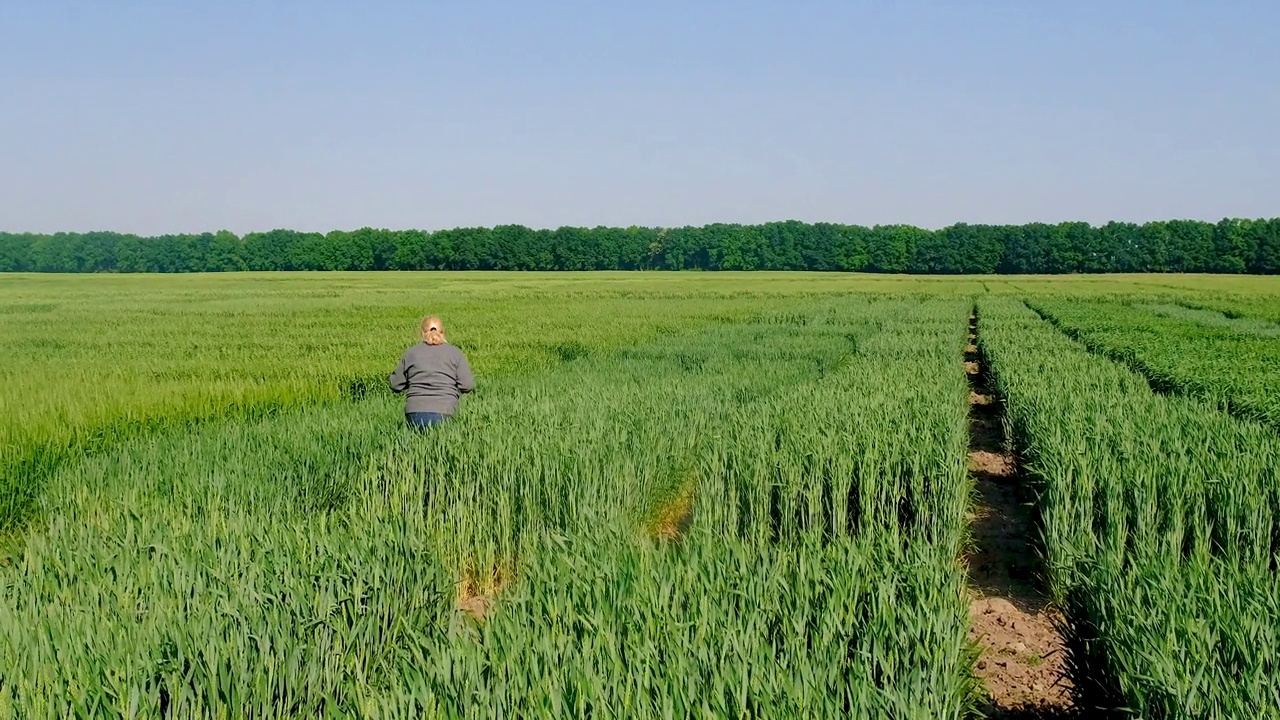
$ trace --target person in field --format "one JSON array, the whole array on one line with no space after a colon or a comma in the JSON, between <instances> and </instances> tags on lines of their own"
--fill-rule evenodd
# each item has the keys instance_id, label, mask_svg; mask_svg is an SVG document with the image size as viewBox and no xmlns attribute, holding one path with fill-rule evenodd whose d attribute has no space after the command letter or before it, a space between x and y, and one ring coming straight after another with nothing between
<instances>
[{"instance_id":1,"label":"person in field","mask_svg":"<svg viewBox=\"0 0 1280 720\"><path fill-rule=\"evenodd\" d=\"M455 413L461 395L472 392L476 384L465 355L456 347L447 343L441 319L432 315L423 321L421 327L422 342L407 349L389 377L389 384L393 393L406 393L405 415L407 424L417 430L444 422Z\"/></svg>"}]
</instances>

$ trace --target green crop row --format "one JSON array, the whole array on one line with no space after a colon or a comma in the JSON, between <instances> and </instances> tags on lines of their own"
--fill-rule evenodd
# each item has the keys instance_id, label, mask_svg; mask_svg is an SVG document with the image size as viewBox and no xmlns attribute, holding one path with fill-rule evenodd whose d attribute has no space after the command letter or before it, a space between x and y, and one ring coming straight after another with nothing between
<instances>
[{"instance_id":1,"label":"green crop row","mask_svg":"<svg viewBox=\"0 0 1280 720\"><path fill-rule=\"evenodd\" d=\"M1238 287L1223 292L1210 294L1202 298L1198 298L1185 303L1190 307L1207 311L1220 313L1227 318L1260 323L1275 324L1280 323L1280 296L1274 291L1256 294L1241 292Z\"/></svg>"},{"instance_id":2,"label":"green crop row","mask_svg":"<svg viewBox=\"0 0 1280 720\"><path fill-rule=\"evenodd\" d=\"M1083 709L1115 705L1143 718L1205 718L1280 717L1280 666L1275 649L1280 643L1280 578L1276 572L1280 543L1280 439L1268 428L1231 417L1196 399L1154 394L1143 377L1069 339L1020 302L993 299L980 302L981 343L1006 406L1008 428L1039 491L1038 507L1052 589L1069 622L1069 649Z\"/></svg>"},{"instance_id":3,"label":"green crop row","mask_svg":"<svg viewBox=\"0 0 1280 720\"><path fill-rule=\"evenodd\" d=\"M956 363L965 333L961 303L857 299L808 302L807 311L762 313L750 321L670 334L631 348L594 352L527 374L487 382L455 421L421 437L400 429L397 401L381 396L132 440L99 455L61 465L38 500L45 521L9 544L0 573L0 717L124 716L697 717L960 717L972 699L962 574L955 562L963 532L966 385ZM497 594L497 604L481 625L454 610L460 594ZM673 519L678 540L661 539Z\"/></svg>"},{"instance_id":4,"label":"green crop row","mask_svg":"<svg viewBox=\"0 0 1280 720\"><path fill-rule=\"evenodd\" d=\"M1280 347L1280 326L1274 326L1268 334L1263 324L1246 325L1238 321L1209 323L1201 317L1164 306L1075 302L1041 299L1032 301L1031 306L1092 349L1133 366L1149 378L1155 387L1190 394L1221 405L1230 411L1280 427Z\"/></svg>"},{"instance_id":5,"label":"green crop row","mask_svg":"<svg viewBox=\"0 0 1280 720\"><path fill-rule=\"evenodd\" d=\"M1141 305L1159 316L1191 321L1202 324L1266 338L1280 338L1280 324L1273 321L1242 316L1231 316L1224 312L1210 308L1201 303L1189 302L1185 305L1170 303L1146 303Z\"/></svg>"}]
</instances>

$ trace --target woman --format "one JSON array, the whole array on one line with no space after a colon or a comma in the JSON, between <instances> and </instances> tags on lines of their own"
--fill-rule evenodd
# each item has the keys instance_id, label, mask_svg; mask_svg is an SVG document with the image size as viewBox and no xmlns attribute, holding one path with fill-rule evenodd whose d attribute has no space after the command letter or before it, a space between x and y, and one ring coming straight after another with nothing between
<instances>
[{"instance_id":1,"label":"woman","mask_svg":"<svg viewBox=\"0 0 1280 720\"><path fill-rule=\"evenodd\" d=\"M475 383L467 359L460 350L446 342L442 322L437 316L425 318L421 326L422 342L413 346L406 351L389 378L390 389L395 393L406 392L405 417L409 426L420 429L440 423L451 417L456 410L461 394L473 392Z\"/></svg>"}]
</instances>

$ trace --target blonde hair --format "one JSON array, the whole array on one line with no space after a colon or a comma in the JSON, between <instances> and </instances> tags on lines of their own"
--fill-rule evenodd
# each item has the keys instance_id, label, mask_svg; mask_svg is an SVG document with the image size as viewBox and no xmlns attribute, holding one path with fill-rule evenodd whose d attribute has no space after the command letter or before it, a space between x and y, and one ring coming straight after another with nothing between
<instances>
[{"instance_id":1,"label":"blonde hair","mask_svg":"<svg viewBox=\"0 0 1280 720\"><path fill-rule=\"evenodd\" d=\"M421 326L421 332L424 342L429 345L440 345L445 342L444 327L442 321L437 316L431 316L424 319Z\"/></svg>"}]
</instances>

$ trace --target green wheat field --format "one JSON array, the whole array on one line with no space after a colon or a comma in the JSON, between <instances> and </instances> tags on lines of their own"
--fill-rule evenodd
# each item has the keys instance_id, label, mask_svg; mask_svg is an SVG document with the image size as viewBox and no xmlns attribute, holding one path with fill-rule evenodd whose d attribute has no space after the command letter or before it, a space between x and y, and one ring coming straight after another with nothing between
<instances>
[{"instance_id":1,"label":"green wheat field","mask_svg":"<svg viewBox=\"0 0 1280 720\"><path fill-rule=\"evenodd\" d=\"M126 717L615 718L967 718L979 707L963 564L974 485L968 473L970 384L963 364L971 317L978 318L978 347L1004 405L1005 437L1034 487L1036 526L1047 591L1062 614L1077 708L1116 707L1124 718L1277 718L1280 710L1280 277L1162 275L924 277L805 273L379 273L168 275L2 275L0 286L0 718ZM408 431L385 379L426 314L440 314L479 380L454 421L421 435Z\"/></svg>"}]
</instances>

